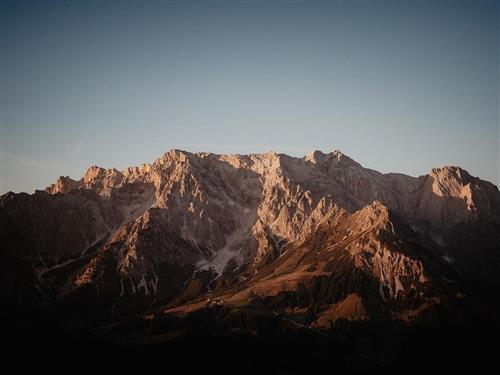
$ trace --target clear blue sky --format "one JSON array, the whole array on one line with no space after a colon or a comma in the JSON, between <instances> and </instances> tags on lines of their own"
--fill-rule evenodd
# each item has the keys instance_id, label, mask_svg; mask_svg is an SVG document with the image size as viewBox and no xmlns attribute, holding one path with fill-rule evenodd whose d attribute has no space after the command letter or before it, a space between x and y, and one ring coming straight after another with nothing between
<instances>
[{"instance_id":1,"label":"clear blue sky","mask_svg":"<svg viewBox=\"0 0 500 375\"><path fill-rule=\"evenodd\" d=\"M433 166L460 165L475 175L499 184L499 8L497 2L443 2L226 2L222 1L184 2L103 2L77 1L65 2L1 2L2 82L2 191L32 191L52 183L60 174L79 178L90 164L120 168L152 161L171 148L222 153L250 153L271 150L301 156L316 148L326 152L337 148L368 167L384 172L395 171L417 176L428 172Z\"/></svg>"}]
</instances>

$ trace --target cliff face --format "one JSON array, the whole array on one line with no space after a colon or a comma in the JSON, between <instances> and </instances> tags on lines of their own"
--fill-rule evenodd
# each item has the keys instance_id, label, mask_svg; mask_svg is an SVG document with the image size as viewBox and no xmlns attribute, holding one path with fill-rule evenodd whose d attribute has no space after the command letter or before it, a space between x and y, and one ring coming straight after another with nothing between
<instances>
[{"instance_id":1,"label":"cliff face","mask_svg":"<svg viewBox=\"0 0 500 375\"><path fill-rule=\"evenodd\" d=\"M291 319L298 319L297 309L309 309L309 324L321 328L338 318L363 319L382 317L410 320L423 314L437 304L465 296L461 286L480 277L483 283L494 282L494 266L488 272L466 267L472 259L497 262L500 245L500 193L495 185L471 176L459 167L435 168L427 175L416 178L399 174L384 174L365 168L339 151L326 154L316 150L301 159L274 153L243 155L220 155L172 150L152 163L120 171L92 166L79 181L63 176L49 187L32 195L7 193L0 200L0 238L2 245L2 294L12 310L40 308L55 304L73 309L87 306L84 315L118 316L159 307L181 311L207 307L208 299L219 298L232 307L252 306L256 299Z\"/></svg>"}]
</instances>

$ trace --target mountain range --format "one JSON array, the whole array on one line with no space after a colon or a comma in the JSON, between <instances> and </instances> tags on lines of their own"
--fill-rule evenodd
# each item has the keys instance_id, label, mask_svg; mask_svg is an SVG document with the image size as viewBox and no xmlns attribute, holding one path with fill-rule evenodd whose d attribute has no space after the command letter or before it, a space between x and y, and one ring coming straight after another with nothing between
<instances>
[{"instance_id":1,"label":"mountain range","mask_svg":"<svg viewBox=\"0 0 500 375\"><path fill-rule=\"evenodd\" d=\"M338 150L328 153L314 151L301 158L271 152L245 155L222 155L171 150L150 164L119 170L91 166L80 180L62 176L51 185L32 194L8 192L0 197L0 295L3 319L15 335L36 331L39 340L64 334L141 347L169 343L194 337L312 337L320 341L344 333L346 337L367 338L370 343L342 356L354 364L396 363L400 359L370 340L370 330L388 326L401 330L438 326L450 321L468 324L479 321L497 322L500 261L500 193L496 185L473 176L458 166L444 166L418 178L396 173L384 174L364 167Z\"/></svg>"}]
</instances>

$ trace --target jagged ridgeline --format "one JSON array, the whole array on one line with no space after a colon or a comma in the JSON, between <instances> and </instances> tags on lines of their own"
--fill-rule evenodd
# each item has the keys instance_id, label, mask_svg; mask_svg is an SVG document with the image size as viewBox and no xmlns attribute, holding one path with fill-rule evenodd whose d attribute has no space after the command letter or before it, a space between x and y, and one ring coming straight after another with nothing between
<instances>
[{"instance_id":1,"label":"jagged ridgeline","mask_svg":"<svg viewBox=\"0 0 500 375\"><path fill-rule=\"evenodd\" d=\"M222 155L171 150L152 163L122 170L91 167L79 181L61 176L53 185L32 195L7 193L0 199L1 289L4 315L27 321L36 316L51 316L71 327L76 318L78 327L94 327L114 319L135 316L145 320L180 319L214 308L224 309L224 328L231 328L227 314L236 311L275 317L287 325L320 332L329 330L338 321L360 322L390 320L405 322L439 318L444 314L466 315L470 311L489 314L487 293L498 288L497 274L500 255L500 193L495 185L472 176L459 167L434 168L429 174L417 178L395 173L384 174L366 168L337 150L326 154L316 150L301 159L273 152L245 155ZM237 329L257 330L239 322Z\"/></svg>"}]
</instances>

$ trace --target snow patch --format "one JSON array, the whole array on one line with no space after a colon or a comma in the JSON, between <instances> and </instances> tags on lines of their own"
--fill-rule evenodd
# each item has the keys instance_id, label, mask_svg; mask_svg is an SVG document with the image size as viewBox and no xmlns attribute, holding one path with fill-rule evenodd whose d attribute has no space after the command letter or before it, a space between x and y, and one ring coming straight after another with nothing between
<instances>
[{"instance_id":1,"label":"snow patch","mask_svg":"<svg viewBox=\"0 0 500 375\"><path fill-rule=\"evenodd\" d=\"M238 251L233 249L229 246L226 246L219 251L214 258L209 261L204 260L199 263L199 270L206 270L213 269L217 274L222 275L223 271L230 260L238 255Z\"/></svg>"},{"instance_id":2,"label":"snow patch","mask_svg":"<svg viewBox=\"0 0 500 375\"><path fill-rule=\"evenodd\" d=\"M119 296L120 298L123 297L124 293L124 291L123 278L120 278L120 282L121 288L120 296Z\"/></svg>"},{"instance_id":3,"label":"snow patch","mask_svg":"<svg viewBox=\"0 0 500 375\"><path fill-rule=\"evenodd\" d=\"M454 263L454 259L451 257L447 255L443 255L442 258L444 261L450 264Z\"/></svg>"},{"instance_id":4,"label":"snow patch","mask_svg":"<svg viewBox=\"0 0 500 375\"><path fill-rule=\"evenodd\" d=\"M140 288L144 288L144 291L146 295L149 295L149 290L147 286L147 283L145 279L145 275L144 277L143 275L137 287L138 291Z\"/></svg>"},{"instance_id":5,"label":"snow patch","mask_svg":"<svg viewBox=\"0 0 500 375\"><path fill-rule=\"evenodd\" d=\"M133 295L134 294L136 293L136 288L131 278L129 278L129 281L131 285Z\"/></svg>"},{"instance_id":6,"label":"snow patch","mask_svg":"<svg viewBox=\"0 0 500 375\"><path fill-rule=\"evenodd\" d=\"M277 240L274 236L272 232L270 235L270 238L271 236L273 243L274 241L274 245L278 252L279 256L283 255L282 254L282 245L279 243L282 241Z\"/></svg>"},{"instance_id":7,"label":"snow patch","mask_svg":"<svg viewBox=\"0 0 500 375\"><path fill-rule=\"evenodd\" d=\"M216 252L214 256L210 259L204 259L197 263L196 268L198 270L214 270L219 275L221 275L229 262L234 259L236 262L236 267L241 266L242 261L241 256L241 243L244 242L245 238L248 234L256 219L254 215L250 214L250 210L246 208L244 210L247 215L240 215L238 229L229 235L226 236L225 241L225 246Z\"/></svg>"},{"instance_id":8,"label":"snow patch","mask_svg":"<svg viewBox=\"0 0 500 375\"><path fill-rule=\"evenodd\" d=\"M380 276L379 289L379 293L382 299L382 300L386 302L386 299L384 293L385 278L384 275L381 264L380 266L379 264L380 272Z\"/></svg>"},{"instance_id":9,"label":"snow patch","mask_svg":"<svg viewBox=\"0 0 500 375\"><path fill-rule=\"evenodd\" d=\"M152 288L155 295L157 294L158 285L159 279L156 273L153 274L153 278L150 282L150 284Z\"/></svg>"}]
</instances>

